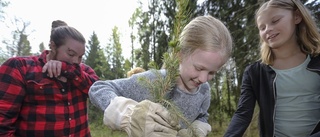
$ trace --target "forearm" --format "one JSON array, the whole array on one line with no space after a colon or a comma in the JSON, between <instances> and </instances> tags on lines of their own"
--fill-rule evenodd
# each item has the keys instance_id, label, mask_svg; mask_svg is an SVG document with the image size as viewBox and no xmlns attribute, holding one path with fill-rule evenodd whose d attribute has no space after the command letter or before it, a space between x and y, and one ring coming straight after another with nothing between
<instances>
[{"instance_id":1,"label":"forearm","mask_svg":"<svg viewBox=\"0 0 320 137\"><path fill-rule=\"evenodd\" d=\"M82 65L79 71L82 73L77 75L79 76L78 80L76 77L73 81L73 84L80 89L85 93L88 94L89 89L94 82L98 80L99 80L99 78L96 74L93 69L85 65Z\"/></svg>"},{"instance_id":2,"label":"forearm","mask_svg":"<svg viewBox=\"0 0 320 137\"><path fill-rule=\"evenodd\" d=\"M99 78L96 74L93 69L88 66L84 64L79 64L81 65L75 64L71 64L63 62L62 61L61 76L62 76L67 78L69 82L70 82L76 87L82 91L87 94L90 87L93 83L99 79Z\"/></svg>"},{"instance_id":3,"label":"forearm","mask_svg":"<svg viewBox=\"0 0 320 137\"><path fill-rule=\"evenodd\" d=\"M89 92L89 97L92 103L96 106L103 110L110 104L110 100L114 98L114 97L121 96L123 97L132 99L138 102L150 98L150 92L144 87L139 83L136 76L131 76L133 77L120 79L113 80L97 81L90 87Z\"/></svg>"},{"instance_id":4,"label":"forearm","mask_svg":"<svg viewBox=\"0 0 320 137\"><path fill-rule=\"evenodd\" d=\"M99 108L103 111L105 110L110 103L110 101L114 98L118 96L115 93L108 89L106 81L97 81L90 87L89 92L89 98L92 104Z\"/></svg>"},{"instance_id":5,"label":"forearm","mask_svg":"<svg viewBox=\"0 0 320 137\"><path fill-rule=\"evenodd\" d=\"M10 137L14 135L16 127L15 128L15 123L19 114L21 105L23 101L25 94L24 84L22 75L21 74L22 70L18 70L17 67L12 65L12 64L16 65L20 63L19 62L14 60L9 60L0 67L0 121L0 136L3 136Z\"/></svg>"}]
</instances>

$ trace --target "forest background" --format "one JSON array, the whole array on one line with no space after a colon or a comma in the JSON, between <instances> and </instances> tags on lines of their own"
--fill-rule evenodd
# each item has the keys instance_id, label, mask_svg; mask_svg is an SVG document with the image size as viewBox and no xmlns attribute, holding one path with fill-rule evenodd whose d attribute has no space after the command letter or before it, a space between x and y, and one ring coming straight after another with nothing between
<instances>
[{"instance_id":1,"label":"forest background","mask_svg":"<svg viewBox=\"0 0 320 137\"><path fill-rule=\"evenodd\" d=\"M259 40L258 31L255 26L254 13L261 3L267 0L204 0L200 3L195 0L148 0L148 10L142 10L142 5L135 10L128 22L131 29L130 45L125 46L131 48L129 58L124 58L124 55L129 53L123 53L122 45L120 38L121 33L115 25L110 36L107 41L100 42L97 35L93 32L88 40L84 62L92 67L102 80L110 79L114 79L126 77L126 72L133 68L138 66L148 70L151 61L160 66L164 63L162 59L164 53L168 52L170 43L176 39L177 30L182 28L177 26L176 22L180 22L184 24L194 17L201 15L211 15L223 21L230 31L234 40L234 50L231 58L224 68L210 81L211 87L211 105L209 109L209 122L213 129L209 137L221 137L225 131L236 108L239 99L241 82L244 69L249 64L259 59ZM15 21L20 22L23 26L16 29L12 34L12 39L8 41L1 41L0 52L0 64L10 57L17 56L23 56L36 54L40 54L45 48L44 43L39 43L39 45L30 45L28 38L29 34L25 31L29 24L16 19ZM102 122L103 112L88 102L89 106L89 122L93 137L122 137L127 135L122 132L109 130ZM320 0L301 0L309 9L316 21L319 29L320 27ZM259 132L257 121L259 111L257 106L252 121L244 136L247 137L257 137ZM3 21L5 17L3 8L11 5L9 1L0 0L0 21ZM185 10L189 12L187 20L176 16L181 10ZM31 47L39 46L39 52L35 53L31 53ZM187 3L186 7L182 9L178 5L182 3Z\"/></svg>"}]
</instances>

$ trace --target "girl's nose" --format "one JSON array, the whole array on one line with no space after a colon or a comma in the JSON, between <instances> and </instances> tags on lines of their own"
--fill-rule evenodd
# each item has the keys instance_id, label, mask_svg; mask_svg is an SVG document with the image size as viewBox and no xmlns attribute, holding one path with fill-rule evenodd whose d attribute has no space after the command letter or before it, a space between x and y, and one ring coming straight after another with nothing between
<instances>
[{"instance_id":1,"label":"girl's nose","mask_svg":"<svg viewBox=\"0 0 320 137\"><path fill-rule=\"evenodd\" d=\"M273 26L271 25L267 25L266 28L266 32L269 32L273 30Z\"/></svg>"},{"instance_id":2,"label":"girl's nose","mask_svg":"<svg viewBox=\"0 0 320 137\"><path fill-rule=\"evenodd\" d=\"M204 83L208 81L209 77L208 73L203 72L201 73L200 74L198 78L199 82Z\"/></svg>"}]
</instances>

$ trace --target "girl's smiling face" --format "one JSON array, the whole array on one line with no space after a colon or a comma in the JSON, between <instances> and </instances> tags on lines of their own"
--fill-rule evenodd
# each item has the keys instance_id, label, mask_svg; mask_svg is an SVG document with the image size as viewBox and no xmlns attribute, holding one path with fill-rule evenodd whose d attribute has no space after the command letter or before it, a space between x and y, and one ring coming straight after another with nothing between
<instances>
[{"instance_id":1,"label":"girl's smiling face","mask_svg":"<svg viewBox=\"0 0 320 137\"><path fill-rule=\"evenodd\" d=\"M296 41L295 34L296 24L300 23L301 19L301 18L297 13L290 10L268 7L260 13L257 17L257 25L259 30L259 34L262 39L272 48L278 48L282 45L291 43L295 41Z\"/></svg>"},{"instance_id":2,"label":"girl's smiling face","mask_svg":"<svg viewBox=\"0 0 320 137\"><path fill-rule=\"evenodd\" d=\"M207 82L207 81L212 79L214 75L223 65L224 64L226 59L222 58L222 57L219 53L219 51L215 52L212 52L199 49L197 49L189 56L184 56L181 61L179 71L180 69L180 78L178 81L178 87L183 90L186 91L193 92L197 89L200 84Z\"/></svg>"}]
</instances>

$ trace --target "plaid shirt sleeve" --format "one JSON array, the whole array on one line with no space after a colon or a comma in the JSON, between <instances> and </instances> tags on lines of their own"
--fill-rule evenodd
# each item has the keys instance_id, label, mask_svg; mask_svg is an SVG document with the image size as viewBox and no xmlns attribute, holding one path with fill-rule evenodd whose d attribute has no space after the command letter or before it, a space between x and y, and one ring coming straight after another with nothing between
<instances>
[{"instance_id":1,"label":"plaid shirt sleeve","mask_svg":"<svg viewBox=\"0 0 320 137\"><path fill-rule=\"evenodd\" d=\"M90 87L93 83L99 79L94 70L90 67L89 66L82 63L80 65L78 64L71 64L64 62L62 62L62 66L61 70L62 74L61 75L66 77L69 80L71 80L74 86L80 89L87 94Z\"/></svg>"},{"instance_id":2,"label":"plaid shirt sleeve","mask_svg":"<svg viewBox=\"0 0 320 137\"><path fill-rule=\"evenodd\" d=\"M21 105L23 101L25 95L25 91L24 87L23 78L21 74L21 68L23 68L22 64L20 63L18 59L14 58L8 60L0 66L0 120L0 136L4 136L9 137L14 136L15 129L14 124L18 117L20 110Z\"/></svg>"}]
</instances>

